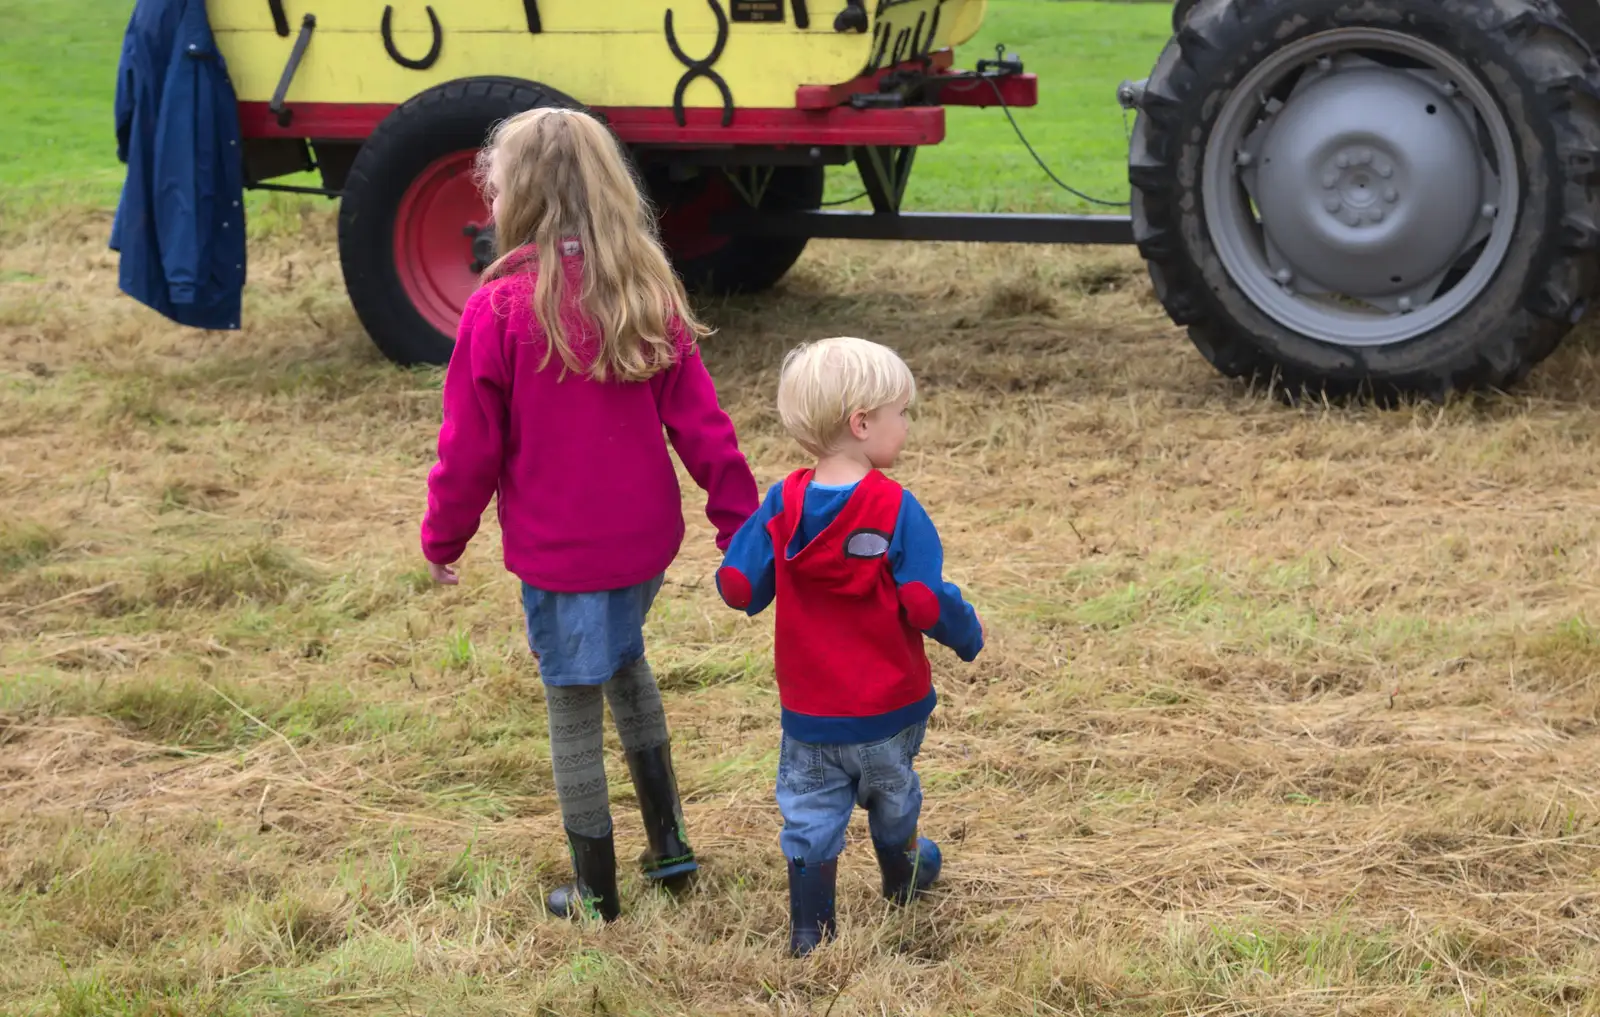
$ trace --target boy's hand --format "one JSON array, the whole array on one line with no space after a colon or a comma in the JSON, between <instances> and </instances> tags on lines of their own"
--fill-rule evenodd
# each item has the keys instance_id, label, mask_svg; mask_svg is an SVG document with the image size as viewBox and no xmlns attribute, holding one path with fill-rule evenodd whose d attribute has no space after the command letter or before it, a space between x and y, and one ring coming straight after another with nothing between
<instances>
[{"instance_id":1,"label":"boy's hand","mask_svg":"<svg viewBox=\"0 0 1600 1017\"><path fill-rule=\"evenodd\" d=\"M428 567L430 576L435 583L443 585L457 585L459 581L458 574L451 565L445 565L429 562Z\"/></svg>"}]
</instances>

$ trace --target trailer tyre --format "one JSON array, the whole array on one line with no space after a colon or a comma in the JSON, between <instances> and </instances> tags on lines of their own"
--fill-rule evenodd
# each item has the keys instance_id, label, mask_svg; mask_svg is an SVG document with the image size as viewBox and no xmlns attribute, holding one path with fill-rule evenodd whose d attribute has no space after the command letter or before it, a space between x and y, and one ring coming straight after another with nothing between
<instances>
[{"instance_id":1,"label":"trailer tyre","mask_svg":"<svg viewBox=\"0 0 1600 1017\"><path fill-rule=\"evenodd\" d=\"M338 224L339 255L349 297L363 326L386 357L401 365L448 363L463 306L477 286L480 268L493 257L488 235L478 238L476 232L488 224L489 213L472 179L472 162L496 123L525 110L545 106L581 107L574 99L545 86L515 78L485 77L450 81L424 91L394 109L367 138L353 162L342 191Z\"/></svg>"},{"instance_id":2,"label":"trailer tyre","mask_svg":"<svg viewBox=\"0 0 1600 1017\"><path fill-rule=\"evenodd\" d=\"M1161 303L1212 364L1227 376L1275 380L1281 393L1420 395L1438 399L1452 391L1512 385L1550 353L1583 312L1597 279L1600 209L1594 184L1600 163L1600 109L1594 57L1579 35L1549 0L1388 0L1381 4L1350 4L1345 0L1197 0L1187 6L1147 83L1129 154L1135 237Z\"/></svg>"},{"instance_id":3,"label":"trailer tyre","mask_svg":"<svg viewBox=\"0 0 1600 1017\"><path fill-rule=\"evenodd\" d=\"M811 166L779 166L734 178L720 168L707 168L684 182L673 181L663 165L649 168L644 175L645 186L658 211L662 243L687 290L698 294L718 296L758 293L771 288L789 271L806 248L806 238L732 237L715 233L711 224L716 214L751 206L766 211L814 211L821 206L825 181L824 168Z\"/></svg>"}]
</instances>

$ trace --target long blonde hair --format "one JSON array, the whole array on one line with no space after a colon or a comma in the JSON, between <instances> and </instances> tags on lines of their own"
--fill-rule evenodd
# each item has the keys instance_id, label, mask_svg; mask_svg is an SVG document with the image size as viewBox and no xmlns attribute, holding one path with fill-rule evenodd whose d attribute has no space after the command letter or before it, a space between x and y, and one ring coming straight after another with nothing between
<instances>
[{"instance_id":1,"label":"long blonde hair","mask_svg":"<svg viewBox=\"0 0 1600 1017\"><path fill-rule=\"evenodd\" d=\"M567 369L599 380L644 381L674 363L678 344L669 330L674 318L696 339L712 332L693 315L683 288L660 245L654 216L614 136L592 116L568 108L542 107L517 114L498 124L476 161L476 177L486 201L501 200L495 224L497 258L481 275L485 282L516 271L510 255L532 243L539 259L532 310L547 339L545 366L556 353ZM584 366L560 320L566 278L562 263L562 240L579 239L584 257L580 304L586 316L600 328L600 341L591 364Z\"/></svg>"}]
</instances>

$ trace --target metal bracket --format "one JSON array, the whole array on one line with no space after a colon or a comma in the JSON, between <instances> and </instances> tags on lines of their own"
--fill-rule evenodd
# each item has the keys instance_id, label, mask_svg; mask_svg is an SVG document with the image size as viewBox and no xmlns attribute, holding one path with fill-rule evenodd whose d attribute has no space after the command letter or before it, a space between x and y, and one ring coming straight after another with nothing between
<instances>
[{"instance_id":1,"label":"metal bracket","mask_svg":"<svg viewBox=\"0 0 1600 1017\"><path fill-rule=\"evenodd\" d=\"M724 174L733 188L750 208L760 208L774 175L774 168L770 166L748 166L748 179L742 179L737 169L732 171L724 170Z\"/></svg>"},{"instance_id":2,"label":"metal bracket","mask_svg":"<svg viewBox=\"0 0 1600 1017\"><path fill-rule=\"evenodd\" d=\"M856 149L855 160L875 213L895 214L899 212L905 190L908 183L916 149L913 145L897 149L877 146Z\"/></svg>"},{"instance_id":3,"label":"metal bracket","mask_svg":"<svg viewBox=\"0 0 1600 1017\"><path fill-rule=\"evenodd\" d=\"M1119 105L1125 110L1141 109L1147 89L1149 78L1134 81L1125 79L1118 87L1116 94Z\"/></svg>"},{"instance_id":4,"label":"metal bracket","mask_svg":"<svg viewBox=\"0 0 1600 1017\"><path fill-rule=\"evenodd\" d=\"M473 273L480 274L496 260L496 242L494 225L491 223L482 227L469 223L462 230L463 235L471 240L471 251L474 259L468 264Z\"/></svg>"},{"instance_id":5,"label":"metal bracket","mask_svg":"<svg viewBox=\"0 0 1600 1017\"><path fill-rule=\"evenodd\" d=\"M980 76L988 75L992 72L998 76L1024 73L1024 64L1019 54L1007 52L1005 44L1001 43L996 46L996 55L994 59L980 59L975 63L976 71Z\"/></svg>"},{"instance_id":6,"label":"metal bracket","mask_svg":"<svg viewBox=\"0 0 1600 1017\"><path fill-rule=\"evenodd\" d=\"M910 212L887 215L865 212L813 211L778 212L738 209L712 216L709 227L714 233L739 236L829 239L1095 245L1131 245L1135 240L1129 216L1093 215Z\"/></svg>"},{"instance_id":7,"label":"metal bracket","mask_svg":"<svg viewBox=\"0 0 1600 1017\"><path fill-rule=\"evenodd\" d=\"M838 12L833 23L833 30L839 33L852 32L863 34L869 29L869 19L864 0L847 0L847 6Z\"/></svg>"},{"instance_id":8,"label":"metal bracket","mask_svg":"<svg viewBox=\"0 0 1600 1017\"><path fill-rule=\"evenodd\" d=\"M246 183L247 189L335 198L342 197L342 192L334 189L275 184L264 182Z\"/></svg>"},{"instance_id":9,"label":"metal bracket","mask_svg":"<svg viewBox=\"0 0 1600 1017\"><path fill-rule=\"evenodd\" d=\"M268 0L269 10L273 20L275 30L278 36L285 38L289 35L290 30L286 12L284 7L283 0Z\"/></svg>"},{"instance_id":10,"label":"metal bracket","mask_svg":"<svg viewBox=\"0 0 1600 1017\"><path fill-rule=\"evenodd\" d=\"M278 126L286 129L293 120L293 111L285 107L285 98L294 76L301 62L317 23L315 15L307 12L303 17L299 32L278 83L268 105L269 111L275 115Z\"/></svg>"}]
</instances>

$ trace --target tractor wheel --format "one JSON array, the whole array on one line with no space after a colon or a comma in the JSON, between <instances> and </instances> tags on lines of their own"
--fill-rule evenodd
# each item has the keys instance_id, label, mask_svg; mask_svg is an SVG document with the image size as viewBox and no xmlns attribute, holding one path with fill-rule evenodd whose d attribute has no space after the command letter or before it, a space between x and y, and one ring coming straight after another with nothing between
<instances>
[{"instance_id":1,"label":"tractor wheel","mask_svg":"<svg viewBox=\"0 0 1600 1017\"><path fill-rule=\"evenodd\" d=\"M644 176L645 186L658 211L661 241L686 288L695 293L718 296L761 292L774 286L798 260L806 245L806 239L774 239L720 235L712 232L712 217L742 207L755 207L768 211L815 211L822 203L825 171L820 167L774 167L724 171L719 168L707 168L682 181L674 180L666 166L651 166Z\"/></svg>"},{"instance_id":2,"label":"tractor wheel","mask_svg":"<svg viewBox=\"0 0 1600 1017\"><path fill-rule=\"evenodd\" d=\"M1597 279L1600 207L1594 187L1600 158L1600 105L1592 52L1549 0L1196 0L1158 61L1144 93L1130 151L1134 231L1161 302L1212 364L1229 377L1273 379L1287 397L1300 393L1446 396L1451 391L1511 385L1549 354L1582 314Z\"/></svg>"},{"instance_id":3,"label":"tractor wheel","mask_svg":"<svg viewBox=\"0 0 1600 1017\"><path fill-rule=\"evenodd\" d=\"M1195 6L1196 0L1177 0L1173 8L1171 17L1174 34L1181 31L1190 10Z\"/></svg>"},{"instance_id":4,"label":"tractor wheel","mask_svg":"<svg viewBox=\"0 0 1600 1017\"><path fill-rule=\"evenodd\" d=\"M340 260L350 300L373 341L388 358L401 365L448 363L462 309L478 285L479 273L493 257L492 233L480 232L489 222L489 211L473 180L473 160L495 124L517 113L540 106L579 107L573 99L545 86L513 78L485 77L451 81L426 90L394 109L365 141L352 164L342 191L338 227Z\"/></svg>"}]
</instances>

